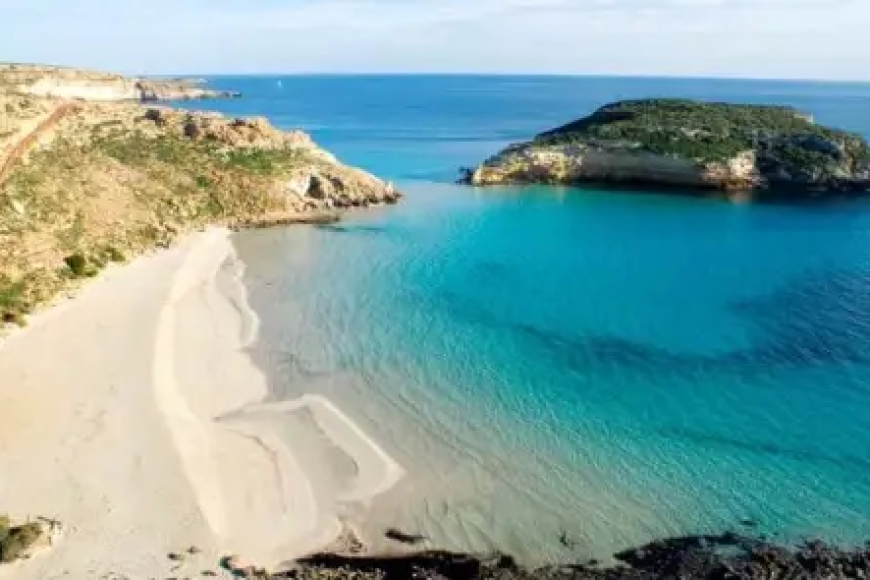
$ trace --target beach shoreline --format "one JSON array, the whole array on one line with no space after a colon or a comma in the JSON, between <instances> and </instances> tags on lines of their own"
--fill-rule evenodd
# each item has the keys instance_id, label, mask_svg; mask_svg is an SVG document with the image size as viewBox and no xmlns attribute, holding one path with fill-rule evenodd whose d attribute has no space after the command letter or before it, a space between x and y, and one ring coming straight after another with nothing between
<instances>
[{"instance_id":1,"label":"beach shoreline","mask_svg":"<svg viewBox=\"0 0 870 580\"><path fill-rule=\"evenodd\" d=\"M281 403L276 409L262 403L267 394L266 380L245 351L256 340L258 324L240 279L245 267L237 260L228 230L212 228L185 238L181 243L106 272L75 296L34 316L29 327L9 335L0 346L0 472L7 474L0 482L0 505L15 518L51 517L63 523L65 537L43 556L0 568L0 578L96 577L120 573L133 578L178 574L179 563L166 557L195 546L196 561L213 565L231 553L268 569L333 545L345 529L332 503L317 492L325 483L304 472L292 450L306 441L290 441L258 416L279 417L289 406L310 411L326 434L357 463L356 492L342 500L362 502L386 490L403 474L399 467L329 402L315 398Z\"/></svg>"}]
</instances>

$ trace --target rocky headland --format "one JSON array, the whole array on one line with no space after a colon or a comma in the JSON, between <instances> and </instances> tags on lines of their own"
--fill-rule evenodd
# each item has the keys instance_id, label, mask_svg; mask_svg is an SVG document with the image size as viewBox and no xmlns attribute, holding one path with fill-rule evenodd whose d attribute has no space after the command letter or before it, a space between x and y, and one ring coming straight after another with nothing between
<instances>
[{"instance_id":1,"label":"rocky headland","mask_svg":"<svg viewBox=\"0 0 870 580\"><path fill-rule=\"evenodd\" d=\"M108 93L44 96L17 83L0 83L0 336L3 348L0 352L0 462L7 477L0 489L0 576L43 578L45 569L71 565L76 578L92 567L161 568L122 555L135 547L162 544L175 535L213 552L227 536L222 522L233 517L246 532L232 535L246 553L270 553L271 548L250 548L256 529L273 529L275 545L317 542L317 538L288 539L297 527L327 534L330 522L317 520L316 506L306 495L307 483L286 458L280 483L273 482L277 460L251 438L217 424L215 416L263 396L265 386L243 352L255 322L241 305L245 291L235 276L227 295L214 290L218 268L238 267L226 229L337 221L346 210L396 203L402 196L391 185L364 171L344 165L302 131L281 131L263 118L235 118L104 98ZM176 363L182 356L223 372L184 383ZM201 307L207 309L206 328L179 320L182 301L191 315ZM164 505L140 505L145 489L173 498ZM196 330L186 347L174 348L185 329ZM75 294L77 298L35 317L30 315ZM195 385L209 385L212 390L200 401ZM66 87L66 72L48 81ZM82 351L99 354L90 364L81 357ZM170 529L151 527L155 520L165 521ZM276 512L292 506L292 519ZM103 539L83 549L95 533ZM284 505L285 491L297 502ZM51 352L47 365L35 360ZM112 431L123 424L125 436Z\"/></svg>"},{"instance_id":2,"label":"rocky headland","mask_svg":"<svg viewBox=\"0 0 870 580\"><path fill-rule=\"evenodd\" d=\"M13 64L0 64L0 90L38 97L76 99L91 101L138 101L142 102L159 101L194 100L240 97L239 92L214 90L205 87L203 79L182 79L134 78L112 73L43 65Z\"/></svg>"},{"instance_id":3,"label":"rocky headland","mask_svg":"<svg viewBox=\"0 0 870 580\"><path fill-rule=\"evenodd\" d=\"M281 132L264 119L230 119L217 114L188 112L120 103L99 103L0 92L0 318L6 322L23 322L25 314L113 262L122 261L154 247L164 247L186 232L212 225L235 227L336 220L346 208L395 203L401 196L391 185L361 170L343 165L302 131Z\"/></svg>"},{"instance_id":4,"label":"rocky headland","mask_svg":"<svg viewBox=\"0 0 870 580\"><path fill-rule=\"evenodd\" d=\"M460 182L478 186L518 184L651 186L701 191L748 192L759 196L803 198L870 192L870 146L858 135L816 124L810 116L788 107L713 103L671 99L651 99L617 102L603 106L591 115L538 135L531 141L510 146L475 168L464 170Z\"/></svg>"}]
</instances>

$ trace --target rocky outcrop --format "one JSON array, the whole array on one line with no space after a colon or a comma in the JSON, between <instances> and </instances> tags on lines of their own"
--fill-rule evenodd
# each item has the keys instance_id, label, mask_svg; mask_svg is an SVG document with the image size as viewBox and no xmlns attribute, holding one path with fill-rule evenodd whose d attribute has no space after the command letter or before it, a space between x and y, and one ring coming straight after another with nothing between
<instances>
[{"instance_id":1,"label":"rocky outcrop","mask_svg":"<svg viewBox=\"0 0 870 580\"><path fill-rule=\"evenodd\" d=\"M539 135L532 141L511 146L477 167L466 170L459 181L478 186L531 183L569 185L604 184L661 186L705 190L746 191L797 196L811 196L835 193L862 193L870 190L870 149L860 136L816 125L810 117L788 108L701 103L687 101L651 100L622 102L605 106L589 116L559 128Z\"/></svg>"},{"instance_id":2,"label":"rocky outcrop","mask_svg":"<svg viewBox=\"0 0 870 580\"><path fill-rule=\"evenodd\" d=\"M662 540L614 555L620 565L604 567L593 561L568 562L564 565L528 570L517 565L512 558L502 555L486 557L444 552L431 552L391 557L348 557L325 554L306 559L299 570L270 578L294 578L302 580L323 580L337 578L354 578L358 580L425 578L445 580L770 580L856 580L870 577L870 545L853 549L842 549L819 542L811 542L791 548L733 534L717 536L697 536Z\"/></svg>"},{"instance_id":3,"label":"rocky outcrop","mask_svg":"<svg viewBox=\"0 0 870 580\"><path fill-rule=\"evenodd\" d=\"M318 153L322 158L337 163L332 155L318 148L307 133L297 130L284 131L276 128L265 117L239 118L229 118L221 114L205 112L190 113L169 108L154 107L146 109L126 109L127 117L119 115L120 109L106 109L108 117L121 122L122 126L143 130L153 135L160 134L187 138L193 141L215 143L231 149L254 149L273 150L285 148L303 149Z\"/></svg>"},{"instance_id":4,"label":"rocky outcrop","mask_svg":"<svg viewBox=\"0 0 870 580\"><path fill-rule=\"evenodd\" d=\"M473 170L466 178L472 185L499 185L519 183L535 183L559 185L574 185L597 182L631 184L650 184L697 188L752 189L761 183L753 153L747 152L727 161L701 164L689 159L642 151L612 149L571 144L550 146L545 148L519 147L503 153Z\"/></svg>"},{"instance_id":5,"label":"rocky outcrop","mask_svg":"<svg viewBox=\"0 0 870 580\"><path fill-rule=\"evenodd\" d=\"M155 101L167 101L236 98L241 96L240 92L230 91L218 91L201 87L199 82L177 81L167 81L141 80L136 82L136 89L138 93L135 99L146 102Z\"/></svg>"},{"instance_id":6,"label":"rocky outcrop","mask_svg":"<svg viewBox=\"0 0 870 580\"><path fill-rule=\"evenodd\" d=\"M238 92L213 90L205 87L203 79L151 79L127 77L120 75L75 69L34 65L0 65L0 86L19 93L44 98L78 99L89 101L138 101L142 102L226 98L240 97Z\"/></svg>"},{"instance_id":7,"label":"rocky outcrop","mask_svg":"<svg viewBox=\"0 0 870 580\"><path fill-rule=\"evenodd\" d=\"M229 152L246 150L255 151L295 152L301 162L293 165L275 187L275 194L285 199L293 211L303 213L318 210L333 210L396 203L402 196L389 182L385 182L362 170L341 164L332 154L318 147L307 133L298 130L284 131L277 129L264 118L230 119L218 114L203 113L191 114L169 109L152 108L145 111L144 119L151 121L160 132L205 144L219 145ZM136 126L142 130L142 123Z\"/></svg>"}]
</instances>

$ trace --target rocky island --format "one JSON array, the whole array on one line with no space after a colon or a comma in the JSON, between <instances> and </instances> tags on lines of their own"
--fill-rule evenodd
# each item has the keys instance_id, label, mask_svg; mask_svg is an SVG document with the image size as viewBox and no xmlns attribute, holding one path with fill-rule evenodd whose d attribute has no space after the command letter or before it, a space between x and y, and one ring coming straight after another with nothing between
<instances>
[{"instance_id":1,"label":"rocky island","mask_svg":"<svg viewBox=\"0 0 870 580\"><path fill-rule=\"evenodd\" d=\"M780 196L800 198L862 193L870 190L870 149L864 139L858 135L816 124L810 116L789 107L712 103L675 99L650 99L617 102L603 106L588 116L538 135L531 141L510 146L476 168L465 170L460 181L476 186L522 184L580 185L588 184L631 185L736 192L751 192L760 196Z\"/></svg>"}]
</instances>

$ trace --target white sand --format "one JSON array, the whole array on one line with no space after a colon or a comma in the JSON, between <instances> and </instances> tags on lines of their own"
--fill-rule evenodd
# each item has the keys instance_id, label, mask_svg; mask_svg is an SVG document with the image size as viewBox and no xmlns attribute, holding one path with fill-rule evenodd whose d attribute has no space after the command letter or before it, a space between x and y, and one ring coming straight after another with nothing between
<instances>
[{"instance_id":1,"label":"white sand","mask_svg":"<svg viewBox=\"0 0 870 580\"><path fill-rule=\"evenodd\" d=\"M17 517L48 516L62 521L67 530L62 542L39 558L0 568L0 579L100 578L113 574L134 578L197 576L204 569L216 570L219 557L235 552L262 566L272 567L326 545L342 531L333 505L344 501L363 504L395 483L403 471L372 441L326 399L311 397L275 405L260 404L266 392L265 379L243 352L256 335L256 319L248 309L226 230L213 230L192 236L184 244L109 271L82 291L78 297L35 317L30 327L6 339L0 350L0 511ZM306 441L291 441L259 417L307 406L323 434L350 458L356 474L350 490L326 503L318 490L330 487L303 471L290 448L308 445ZM171 552L181 552L191 545L204 551L180 566L166 557ZM218 280L230 287L219 292Z\"/></svg>"}]
</instances>

